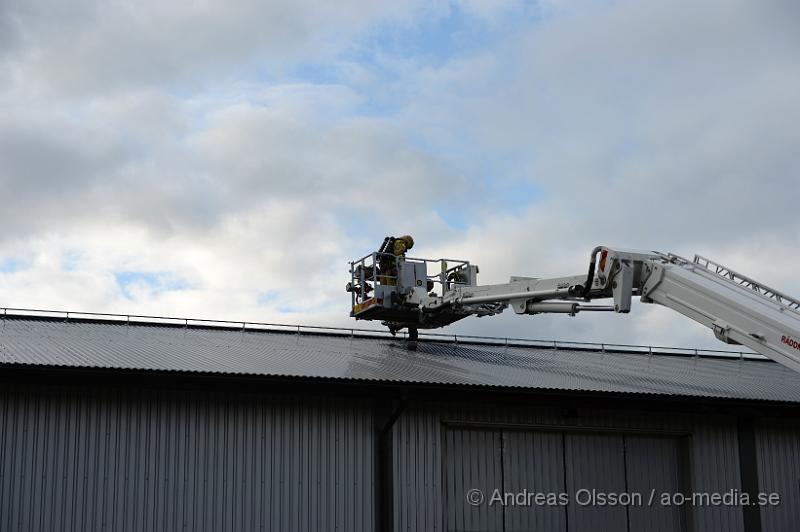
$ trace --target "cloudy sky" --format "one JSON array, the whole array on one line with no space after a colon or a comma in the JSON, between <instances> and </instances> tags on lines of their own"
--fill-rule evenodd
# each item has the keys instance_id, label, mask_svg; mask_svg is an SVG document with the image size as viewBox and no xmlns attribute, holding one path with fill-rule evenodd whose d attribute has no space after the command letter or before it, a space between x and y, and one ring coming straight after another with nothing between
<instances>
[{"instance_id":1,"label":"cloudy sky","mask_svg":"<svg viewBox=\"0 0 800 532\"><path fill-rule=\"evenodd\" d=\"M800 4L794 0L609 0L518 2L512 0L424 1L248 1L0 0L0 306L332 325L348 325L349 295L344 292L349 258L369 252L388 234L414 234L416 256L465 258L481 266L481 282L504 282L509 275L552 276L583 273L590 249L598 244L706 255L783 290L799 296L800 226ZM630 316L609 315L471 318L450 329L454 332L571 340L719 347L709 331L664 309L638 304Z\"/></svg>"}]
</instances>

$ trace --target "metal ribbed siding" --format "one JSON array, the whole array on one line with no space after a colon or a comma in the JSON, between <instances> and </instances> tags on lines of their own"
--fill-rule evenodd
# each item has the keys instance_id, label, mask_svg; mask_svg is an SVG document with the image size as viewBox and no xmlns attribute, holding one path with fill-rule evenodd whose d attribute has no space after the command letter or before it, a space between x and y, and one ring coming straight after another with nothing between
<instances>
[{"instance_id":1,"label":"metal ribbed siding","mask_svg":"<svg viewBox=\"0 0 800 532\"><path fill-rule=\"evenodd\" d=\"M464 426L475 429L507 424L523 431L526 425L534 432L567 425L580 429L612 430L619 433L662 432L687 435L686 459L689 490L722 493L730 489L741 489L739 473L738 446L735 418L729 417L660 413L656 415L641 411L597 411L581 409L578 417L565 417L563 409L553 406L509 407L505 405L487 404L444 405L433 403L417 403L409 406L394 427L395 461L394 467L396 482L394 523L397 531L418 531L445 530L445 491L443 442L450 427ZM688 508L686 517L695 530L734 532L743 530L742 512L738 507L705 507Z\"/></svg>"},{"instance_id":2,"label":"metal ribbed siding","mask_svg":"<svg viewBox=\"0 0 800 532\"><path fill-rule=\"evenodd\" d=\"M735 418L721 418L713 416L695 416L693 420L690 451L691 455L692 481L690 488L695 492L714 493L723 493L731 489L741 489L737 426ZM694 508L690 514L696 530L740 531L744 527L741 507L703 506Z\"/></svg>"},{"instance_id":3,"label":"metal ribbed siding","mask_svg":"<svg viewBox=\"0 0 800 532\"><path fill-rule=\"evenodd\" d=\"M504 515L503 507L499 505L481 504L475 506L465 503L466 495L469 490L479 489L484 495L486 501L490 500L494 489L502 486L503 476L502 442L500 432L491 430L449 430L444 433L445 442L444 453L443 505L445 512L445 526L447 530L468 531L492 531L504 529Z\"/></svg>"},{"instance_id":4,"label":"metal ribbed siding","mask_svg":"<svg viewBox=\"0 0 800 532\"><path fill-rule=\"evenodd\" d=\"M87 391L8 388L0 393L0 531L81 530L147 531L156 530L316 530L373 531L372 424L371 411L351 401L332 399L326 401L217 393Z\"/></svg>"},{"instance_id":5,"label":"metal ribbed siding","mask_svg":"<svg viewBox=\"0 0 800 532\"><path fill-rule=\"evenodd\" d=\"M680 448L684 446L684 438L665 436L648 437L638 434L579 432L549 430L447 428L444 433L444 484L445 526L446 530L515 531L532 530L597 532L624 531L674 532L686 530L684 509L676 506L584 506L574 503L578 489L597 489L604 492L649 494L651 489L672 493L683 491L686 482L681 478ZM537 492L544 494L568 493L574 502L565 506L518 506L486 505L472 506L466 503L465 494L471 489L480 489L488 501L497 488L503 493Z\"/></svg>"},{"instance_id":6,"label":"metal ribbed siding","mask_svg":"<svg viewBox=\"0 0 800 532\"><path fill-rule=\"evenodd\" d=\"M0 389L0 530L182 530L262 530L373 530L373 420L365 401L224 393L60 389L16 386ZM513 447L558 455L557 447L532 437L567 426L634 434L627 442L626 457L633 457L631 442L647 439L644 433L664 431L687 434L690 490L722 492L740 487L736 419L719 416L580 409L576 418L554 403L536 405L411 403L394 427L394 518L397 531L443 530L446 502L446 431L513 433ZM796 531L800 513L797 483L800 473L799 424L795 421L760 421L757 432L760 490L781 492L783 505L762 511L763 530ZM737 531L744 529L740 508L707 507L692 509L688 518L694 530ZM639 451L639 465L628 463L646 481L654 476L648 461L653 452L673 452L644 442ZM518 452L516 476L506 473L510 488L528 483L530 465L523 465L525 452ZM526 526L525 518L509 514L506 524ZM466 458L466 464L488 465L484 456Z\"/></svg>"},{"instance_id":7,"label":"metal ribbed siding","mask_svg":"<svg viewBox=\"0 0 800 532\"><path fill-rule=\"evenodd\" d=\"M686 451L689 443L685 437L651 437L640 435L625 435L624 439L625 453L626 490L646 494L653 488L661 492L673 493L685 491L689 482L686 476ZM687 531L687 523L686 508L656 504L648 507L628 507L629 530L636 531L660 532L674 530Z\"/></svg>"},{"instance_id":8,"label":"metal ribbed siding","mask_svg":"<svg viewBox=\"0 0 800 532\"><path fill-rule=\"evenodd\" d=\"M504 445L504 491L518 492L524 489L536 489L542 492L566 493L564 463L564 435L555 432L505 431L502 434ZM505 519L508 530L544 530L556 532L565 530L567 525L565 512L563 507L540 506L542 507L507 507Z\"/></svg>"},{"instance_id":9,"label":"metal ribbed siding","mask_svg":"<svg viewBox=\"0 0 800 532\"><path fill-rule=\"evenodd\" d=\"M759 491L767 493L775 492L781 494L781 505L776 507L765 507L760 510L764 531L775 532L795 532L800 530L800 497L800 423L794 420L780 419L768 419L758 422L756 433L756 446L758 458L759 482Z\"/></svg>"},{"instance_id":10,"label":"metal ribbed siding","mask_svg":"<svg viewBox=\"0 0 800 532\"><path fill-rule=\"evenodd\" d=\"M598 489L603 491L619 493L626 491L624 446L622 436L615 434L602 434L581 433L565 435L564 454L566 489L571 496L579 489ZM582 507L576 504L571 504L566 507L570 532L603 532L607 530L627 531L627 522L626 509L621 506L604 507L600 506L590 506Z\"/></svg>"}]
</instances>

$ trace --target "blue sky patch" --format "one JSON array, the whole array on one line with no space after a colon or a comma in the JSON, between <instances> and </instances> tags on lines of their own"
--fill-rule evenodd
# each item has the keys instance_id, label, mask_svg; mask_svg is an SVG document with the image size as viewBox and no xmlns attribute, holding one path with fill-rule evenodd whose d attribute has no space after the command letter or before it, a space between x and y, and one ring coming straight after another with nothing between
<instances>
[{"instance_id":1,"label":"blue sky patch","mask_svg":"<svg viewBox=\"0 0 800 532\"><path fill-rule=\"evenodd\" d=\"M260 293L257 298L257 304L261 306L269 305L277 301L280 296L280 292L276 290L268 290L268 291Z\"/></svg>"},{"instance_id":2,"label":"blue sky patch","mask_svg":"<svg viewBox=\"0 0 800 532\"><path fill-rule=\"evenodd\" d=\"M458 230L464 230L473 225L480 225L488 213L519 214L538 201L541 195L539 189L531 183L521 182L486 181L481 183L475 183L475 196L480 198L480 202L469 201L448 203L436 209L437 214L452 228Z\"/></svg>"},{"instance_id":3,"label":"blue sky patch","mask_svg":"<svg viewBox=\"0 0 800 532\"><path fill-rule=\"evenodd\" d=\"M417 60L432 66L444 64L453 57L464 56L486 49L495 40L518 30L536 17L536 11L525 6L509 9L502 13L498 12L495 20L490 22L460 6L451 4L444 8L432 8L430 12L416 20L414 24L398 24L395 19L379 26L365 41L354 58L368 61L376 56L385 55L395 55L401 57L413 57Z\"/></svg>"},{"instance_id":4,"label":"blue sky patch","mask_svg":"<svg viewBox=\"0 0 800 532\"><path fill-rule=\"evenodd\" d=\"M20 271L29 269L32 265L32 260L19 257L12 257L0 260L0 273L14 273Z\"/></svg>"},{"instance_id":5,"label":"blue sky patch","mask_svg":"<svg viewBox=\"0 0 800 532\"><path fill-rule=\"evenodd\" d=\"M85 254L78 250L69 250L62 254L61 270L69 272L79 269L81 262L85 259Z\"/></svg>"},{"instance_id":6,"label":"blue sky patch","mask_svg":"<svg viewBox=\"0 0 800 532\"><path fill-rule=\"evenodd\" d=\"M189 289L189 283L171 273L163 272L129 271L114 272L115 279L120 290L127 299L135 300L134 290L138 287L145 289L154 295L170 291L179 291Z\"/></svg>"},{"instance_id":7,"label":"blue sky patch","mask_svg":"<svg viewBox=\"0 0 800 532\"><path fill-rule=\"evenodd\" d=\"M519 182L515 183L501 184L495 190L494 198L500 208L507 212L518 215L540 199L541 195L540 189L531 183L525 182Z\"/></svg>"}]
</instances>

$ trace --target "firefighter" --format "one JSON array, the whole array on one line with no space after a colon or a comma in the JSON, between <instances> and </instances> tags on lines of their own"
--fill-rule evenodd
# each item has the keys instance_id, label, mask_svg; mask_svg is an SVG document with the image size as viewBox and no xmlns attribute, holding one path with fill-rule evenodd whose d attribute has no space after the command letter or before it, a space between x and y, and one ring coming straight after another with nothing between
<instances>
[{"instance_id":1,"label":"firefighter","mask_svg":"<svg viewBox=\"0 0 800 532\"><path fill-rule=\"evenodd\" d=\"M392 255L379 258L379 283L387 285L395 285L397 273L396 260L397 257L405 257L406 251L412 248L414 243L413 237L409 235L404 235L400 237L386 237L378 252Z\"/></svg>"},{"instance_id":2,"label":"firefighter","mask_svg":"<svg viewBox=\"0 0 800 532\"><path fill-rule=\"evenodd\" d=\"M414 242L413 237L409 235L405 235L395 239L393 247L393 254L397 257L404 257L407 250L413 249Z\"/></svg>"}]
</instances>

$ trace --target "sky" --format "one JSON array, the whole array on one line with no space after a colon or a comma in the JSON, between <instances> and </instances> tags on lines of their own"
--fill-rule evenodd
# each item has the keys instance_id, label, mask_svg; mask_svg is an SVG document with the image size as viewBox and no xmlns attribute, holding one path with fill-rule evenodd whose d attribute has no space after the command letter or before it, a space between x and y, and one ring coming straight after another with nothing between
<instances>
[{"instance_id":1,"label":"sky","mask_svg":"<svg viewBox=\"0 0 800 532\"><path fill-rule=\"evenodd\" d=\"M480 266L480 283L506 282L510 275L545 277L584 273L591 249L598 244L706 256L793 295L800 295L800 174L800 4L794 0L566 0L364 1L247 1L0 0L0 306L340 326L371 326L349 319L348 261L372 251L387 234L413 234L415 256L462 258ZM518 316L508 311L500 317L467 319L445 330L452 333L724 349L708 330L666 309L636 303L630 315Z\"/></svg>"}]
</instances>

